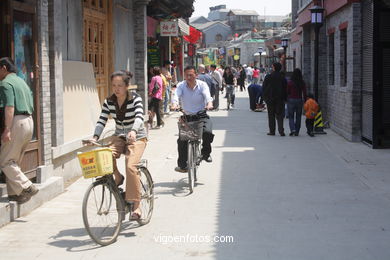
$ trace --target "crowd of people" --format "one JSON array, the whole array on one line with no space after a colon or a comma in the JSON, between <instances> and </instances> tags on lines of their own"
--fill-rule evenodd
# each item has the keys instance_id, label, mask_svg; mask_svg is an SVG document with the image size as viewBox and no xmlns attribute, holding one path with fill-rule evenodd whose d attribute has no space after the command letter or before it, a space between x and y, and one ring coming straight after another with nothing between
<instances>
[{"instance_id":1,"label":"crowd of people","mask_svg":"<svg viewBox=\"0 0 390 260\"><path fill-rule=\"evenodd\" d=\"M318 105L312 96L307 93L306 86L299 69L295 69L291 77L287 80L281 69L281 63L274 63L271 70L267 67L254 68L250 66L226 67L213 65L207 66L200 64L197 68L188 65L184 70L184 81L177 82L176 72L170 61L165 61L162 67L154 66L149 69L148 100L149 113L148 128L160 128L164 126L163 115L180 107L189 120L198 120L203 122L202 151L203 161L212 162L211 154L214 135L212 129L212 122L206 111L219 109L219 95L230 90L232 106L234 106L236 90L245 91L247 86L250 99L250 109L256 111L265 101L268 112L269 130L268 135L275 135L276 127L276 120L280 136L285 136L283 124L286 103L290 130L290 136L298 136L300 131L302 110L304 107L306 118L307 133L313 137L313 128L314 118L318 111ZM142 157L147 141L147 130L144 124L144 112L141 96L128 89L132 75L129 71L119 70L111 75L112 95L105 99L93 136L94 141L99 139L109 117L114 118L116 125L115 134L112 138L110 147L116 160L121 154L125 154L126 160L126 178L119 173L114 159L114 173L116 185L121 185L126 180L126 189L125 200L134 204L132 217L136 219L142 215L139 207L140 199L140 192L138 171L136 166ZM0 90L0 102L4 111L5 118L1 136L0 167L7 177L7 185L9 198L20 203L27 201L39 191L23 173L19 166L24 154L26 146L31 139L33 126L32 116L33 110L33 100L31 91L24 81L16 76L16 68L12 60L8 58L0 58L0 79L2 83ZM178 165L175 170L181 172L187 172L187 143L178 139ZM156 125L154 126L154 118L156 116Z\"/></svg>"},{"instance_id":2,"label":"crowd of people","mask_svg":"<svg viewBox=\"0 0 390 260\"><path fill-rule=\"evenodd\" d=\"M306 123L308 135L313 136L313 121L315 116L319 109L312 95L308 94L306 90L306 86L301 73L300 69L295 69L291 77L287 79L281 69L282 67L280 63L275 63L270 67L262 64L258 67L254 66L240 65L236 67L211 65L207 66L201 64L197 67L196 74L197 79L205 82L209 89L210 95L213 100L213 110L219 110L219 96L225 92L230 92L231 106L234 107L236 91L243 91L248 90L249 98L249 106L252 111L264 111L267 107L269 124L269 135L275 135L277 124L279 134L283 136L285 135L283 124L284 116L289 119L290 136L297 136L300 132L302 111L305 103L308 99L309 101L305 108L307 118ZM153 128L153 119L156 115L158 125L154 128L161 128L164 124L162 116L170 111L177 84L175 71L169 61L166 61L162 69L155 67L150 67L149 88L149 127Z\"/></svg>"}]
</instances>

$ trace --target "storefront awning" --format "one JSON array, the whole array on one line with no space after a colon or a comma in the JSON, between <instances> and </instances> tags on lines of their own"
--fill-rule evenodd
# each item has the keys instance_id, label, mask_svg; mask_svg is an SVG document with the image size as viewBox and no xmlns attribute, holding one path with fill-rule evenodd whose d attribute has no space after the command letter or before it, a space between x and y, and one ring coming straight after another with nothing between
<instances>
[{"instance_id":1,"label":"storefront awning","mask_svg":"<svg viewBox=\"0 0 390 260\"><path fill-rule=\"evenodd\" d=\"M182 19L178 19L178 24L181 35L189 35L190 33L190 26Z\"/></svg>"}]
</instances>

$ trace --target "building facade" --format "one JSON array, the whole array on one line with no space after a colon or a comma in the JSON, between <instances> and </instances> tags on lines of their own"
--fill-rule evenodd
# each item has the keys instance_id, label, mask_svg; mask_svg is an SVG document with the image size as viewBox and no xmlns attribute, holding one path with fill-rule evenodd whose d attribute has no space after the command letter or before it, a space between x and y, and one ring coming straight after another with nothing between
<instances>
[{"instance_id":1,"label":"building facade","mask_svg":"<svg viewBox=\"0 0 390 260\"><path fill-rule=\"evenodd\" d=\"M301 67L305 80L313 92L314 72L314 30L310 23L311 14L309 9L315 5L323 4L325 21L319 32L319 102L322 108L325 119L335 131L350 141L364 141L375 147L390 147L390 117L389 113L390 101L390 85L386 76L389 72L390 68L387 63L389 51L389 32L390 20L383 17L389 17L389 4L384 1L363 0L359 1L330 1L292 1L293 12L292 17L296 17L288 51L289 55L295 57L297 67Z\"/></svg>"},{"instance_id":2,"label":"building facade","mask_svg":"<svg viewBox=\"0 0 390 260\"><path fill-rule=\"evenodd\" d=\"M0 3L0 40L0 57L8 56L15 60L18 70L18 75L26 81L33 91L35 109L33 117L35 126L33 139L28 146L22 165L22 169L30 179L39 184L42 191L40 194L48 193L45 198L49 199L63 191L64 182L81 175L81 171L75 153L84 149L80 140L91 137L99 115L102 100L112 93L110 85L110 74L114 71L122 69L130 70L134 75L131 84L136 84L138 93L143 97L144 103L147 98L147 14L148 6L152 4L150 0L27 0L22 1L4 0ZM170 4L190 16L193 10L192 1L179 1ZM30 210L35 206L23 208L17 212L5 210L0 206L0 214L6 212L11 220L25 213L23 209ZM6 195L5 185L0 184L0 196ZM155 7L152 11L159 12ZM172 13L179 11L171 9Z\"/></svg>"}]
</instances>

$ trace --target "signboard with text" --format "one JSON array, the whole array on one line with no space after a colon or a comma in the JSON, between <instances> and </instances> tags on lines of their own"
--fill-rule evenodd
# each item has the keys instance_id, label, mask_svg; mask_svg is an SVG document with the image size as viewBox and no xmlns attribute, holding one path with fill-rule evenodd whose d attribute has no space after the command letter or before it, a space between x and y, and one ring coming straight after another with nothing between
<instances>
[{"instance_id":1,"label":"signboard with text","mask_svg":"<svg viewBox=\"0 0 390 260\"><path fill-rule=\"evenodd\" d=\"M176 21L161 21L160 24L160 35L163 36L178 36L178 22Z\"/></svg>"}]
</instances>

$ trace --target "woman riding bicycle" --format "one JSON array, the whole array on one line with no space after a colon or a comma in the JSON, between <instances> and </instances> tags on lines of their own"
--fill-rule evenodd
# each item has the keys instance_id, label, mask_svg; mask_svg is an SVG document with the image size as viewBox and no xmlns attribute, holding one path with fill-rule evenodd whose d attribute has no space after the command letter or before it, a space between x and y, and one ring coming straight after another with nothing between
<instances>
[{"instance_id":1,"label":"woman riding bicycle","mask_svg":"<svg viewBox=\"0 0 390 260\"><path fill-rule=\"evenodd\" d=\"M127 71L122 70L114 72L111 76L111 82L113 93L110 97L106 98L102 106L102 112L96 126L93 138L96 142L102 133L110 114L115 121L116 125L115 133L111 140L110 148L112 151L114 159L113 162L115 183L119 186L123 184L125 178L118 170L115 158L119 158L121 154L125 154L126 164L126 187L125 200L133 204L133 208L132 219L139 219L141 215L140 205L141 193L140 181L137 166L141 159L147 143L147 135L144 126L144 112L142 102L142 98L137 94L128 90L128 88L132 74Z\"/></svg>"},{"instance_id":2,"label":"woman riding bicycle","mask_svg":"<svg viewBox=\"0 0 390 260\"><path fill-rule=\"evenodd\" d=\"M230 93L231 104L233 108L234 107L235 95L235 90L234 86L235 84L235 80L234 76L230 67L226 67L223 76L223 82L225 86L226 84L226 96L227 98Z\"/></svg>"}]
</instances>

